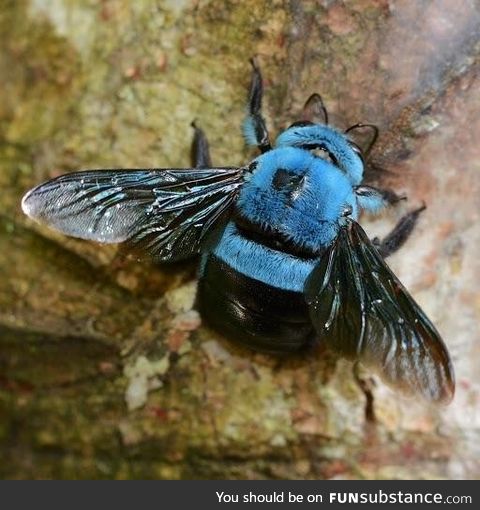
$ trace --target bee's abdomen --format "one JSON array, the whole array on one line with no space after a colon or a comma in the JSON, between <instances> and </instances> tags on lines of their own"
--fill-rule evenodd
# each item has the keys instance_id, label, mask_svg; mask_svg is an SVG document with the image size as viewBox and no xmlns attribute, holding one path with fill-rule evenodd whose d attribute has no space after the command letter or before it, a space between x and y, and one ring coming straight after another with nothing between
<instances>
[{"instance_id":1,"label":"bee's abdomen","mask_svg":"<svg viewBox=\"0 0 480 510\"><path fill-rule=\"evenodd\" d=\"M207 254L203 266L203 270L199 280L197 307L205 321L212 327L227 337L238 341L256 350L272 352L288 352L297 351L309 345L314 337L314 331L309 319L307 306L302 293L274 287L247 276L232 268L213 254Z\"/></svg>"}]
</instances>

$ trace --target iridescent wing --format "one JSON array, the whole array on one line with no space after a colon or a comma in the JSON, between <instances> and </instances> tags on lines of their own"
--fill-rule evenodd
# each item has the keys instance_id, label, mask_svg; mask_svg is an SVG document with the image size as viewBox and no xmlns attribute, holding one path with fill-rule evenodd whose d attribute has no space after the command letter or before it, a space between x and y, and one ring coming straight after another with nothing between
<instances>
[{"instance_id":1,"label":"iridescent wing","mask_svg":"<svg viewBox=\"0 0 480 510\"><path fill-rule=\"evenodd\" d=\"M331 350L348 359L356 360L380 374L387 383L407 394L420 394L429 401L450 402L454 392L454 374L447 349L434 326L387 265L358 223L351 221L346 227L342 228L336 240L324 254L307 281L305 292L312 321L321 341L325 342Z\"/></svg>"},{"instance_id":2,"label":"iridescent wing","mask_svg":"<svg viewBox=\"0 0 480 510\"><path fill-rule=\"evenodd\" d=\"M206 236L227 212L243 182L244 168L204 168L197 169L115 170L95 170L64 175L42 184L28 192L22 200L23 211L30 217L67 235L103 243L127 243L133 247L145 250L157 261L175 261L185 259L199 252Z\"/></svg>"}]
</instances>

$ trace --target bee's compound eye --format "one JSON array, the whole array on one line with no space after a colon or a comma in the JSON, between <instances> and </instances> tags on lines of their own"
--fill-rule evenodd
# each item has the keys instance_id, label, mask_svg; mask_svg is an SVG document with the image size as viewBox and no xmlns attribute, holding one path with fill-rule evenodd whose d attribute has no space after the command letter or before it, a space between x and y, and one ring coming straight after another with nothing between
<instances>
[{"instance_id":1,"label":"bee's compound eye","mask_svg":"<svg viewBox=\"0 0 480 510\"><path fill-rule=\"evenodd\" d=\"M350 216L352 214L353 210L352 206L351 205L347 205L343 207L341 214L342 217Z\"/></svg>"}]
</instances>

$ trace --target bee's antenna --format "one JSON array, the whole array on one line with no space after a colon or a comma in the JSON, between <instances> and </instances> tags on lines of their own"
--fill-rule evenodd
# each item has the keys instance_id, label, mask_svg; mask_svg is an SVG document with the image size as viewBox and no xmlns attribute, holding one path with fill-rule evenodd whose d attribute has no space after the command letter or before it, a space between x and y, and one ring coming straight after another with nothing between
<instances>
[{"instance_id":1,"label":"bee's antenna","mask_svg":"<svg viewBox=\"0 0 480 510\"><path fill-rule=\"evenodd\" d=\"M303 108L302 116L303 120L308 120L317 123L323 123L327 125L329 124L329 118L328 113L321 96L317 93L313 93L307 100Z\"/></svg>"},{"instance_id":2,"label":"bee's antenna","mask_svg":"<svg viewBox=\"0 0 480 510\"><path fill-rule=\"evenodd\" d=\"M346 134L356 129L364 128L368 128L372 130L373 134L372 138L367 148L364 152L367 157L376 142L378 138L379 134L379 130L377 126L372 124L371 124L358 123L351 126L343 132Z\"/></svg>"}]
</instances>

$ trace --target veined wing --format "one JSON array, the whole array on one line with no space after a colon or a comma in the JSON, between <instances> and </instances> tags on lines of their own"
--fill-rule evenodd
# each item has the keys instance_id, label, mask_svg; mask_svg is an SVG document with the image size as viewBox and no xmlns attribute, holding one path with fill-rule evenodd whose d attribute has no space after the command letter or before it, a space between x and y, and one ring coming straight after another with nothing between
<instances>
[{"instance_id":1,"label":"veined wing","mask_svg":"<svg viewBox=\"0 0 480 510\"><path fill-rule=\"evenodd\" d=\"M337 354L352 360L358 360L380 374L386 382L408 394L420 394L428 400L448 402L454 395L454 373L448 352L437 330L387 265L358 223L351 221L346 227L342 228L336 240L323 256L307 281L305 292L313 324L323 341Z\"/></svg>"},{"instance_id":2,"label":"veined wing","mask_svg":"<svg viewBox=\"0 0 480 510\"><path fill-rule=\"evenodd\" d=\"M38 186L27 193L22 200L23 211L30 217L65 234L102 243L127 243L135 247L147 250L156 261L172 261L185 259L199 252L205 236L227 211L235 198L239 188L243 183L243 168L234 168L194 169L114 170L96 170L66 174Z\"/></svg>"}]
</instances>

